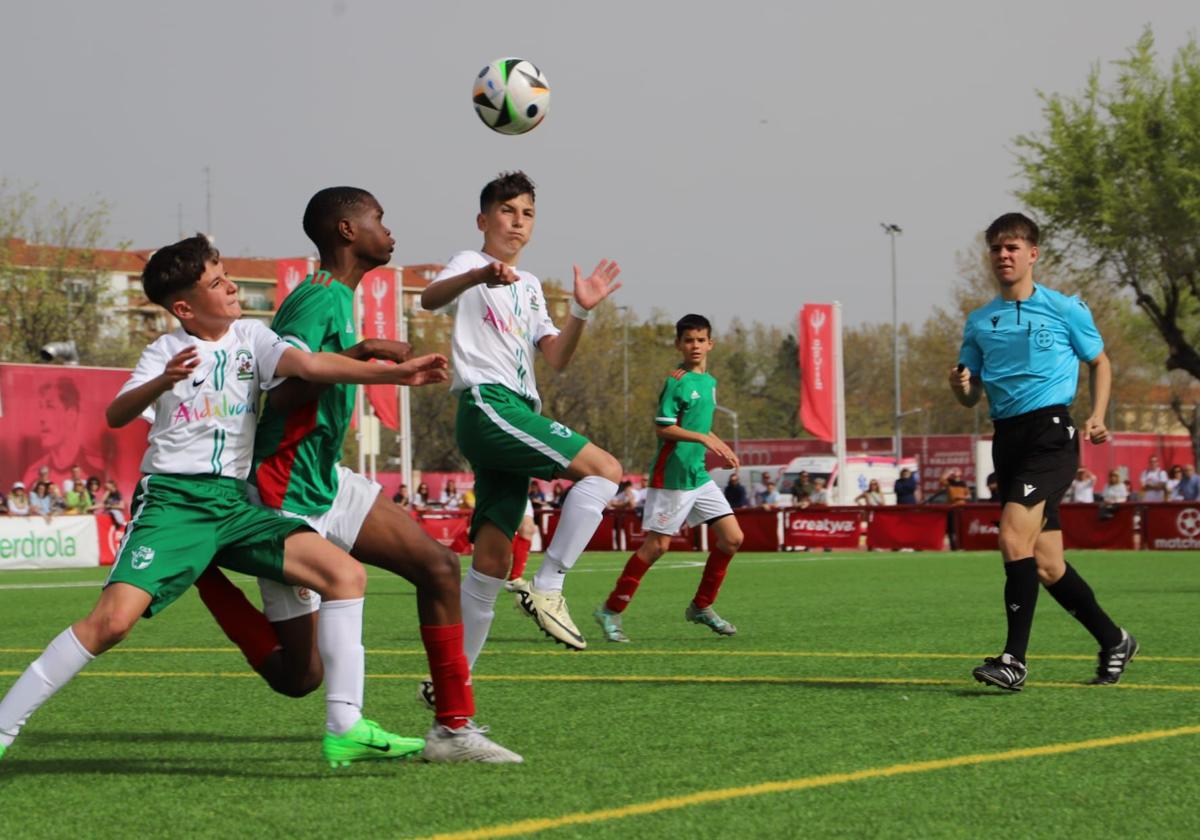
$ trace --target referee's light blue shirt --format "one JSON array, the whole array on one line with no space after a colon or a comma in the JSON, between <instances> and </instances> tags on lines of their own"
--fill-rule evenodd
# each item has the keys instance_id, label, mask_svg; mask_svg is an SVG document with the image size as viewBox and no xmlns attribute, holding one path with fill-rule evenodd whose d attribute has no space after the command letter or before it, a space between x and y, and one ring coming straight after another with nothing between
<instances>
[{"instance_id":1,"label":"referee's light blue shirt","mask_svg":"<svg viewBox=\"0 0 1200 840\"><path fill-rule=\"evenodd\" d=\"M958 362L982 379L989 401L991 419L1005 419L1053 405L1069 405L1074 399L1078 381L1080 361L1091 362L1103 351L1104 345L1087 305L1077 296L1068 296L1036 284L1033 293L1025 301L1007 301L999 297L968 315Z\"/></svg>"}]
</instances>

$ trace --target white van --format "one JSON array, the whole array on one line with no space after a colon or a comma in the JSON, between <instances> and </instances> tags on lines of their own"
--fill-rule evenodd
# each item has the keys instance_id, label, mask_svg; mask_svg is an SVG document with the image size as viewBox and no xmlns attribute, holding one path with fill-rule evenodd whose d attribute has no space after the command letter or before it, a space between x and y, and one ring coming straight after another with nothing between
<instances>
[{"instance_id":1,"label":"white van","mask_svg":"<svg viewBox=\"0 0 1200 840\"><path fill-rule=\"evenodd\" d=\"M917 462L915 458L904 458L898 463L893 456L867 455L849 455L845 458L848 481L845 504L854 504L854 499L867 489L872 478L878 482L887 504L895 504L894 484L902 469L909 469L917 476ZM793 459L785 468L780 484L781 493L791 494L793 485L802 472L807 472L810 481L821 477L831 489L838 483L836 456L803 456Z\"/></svg>"}]
</instances>

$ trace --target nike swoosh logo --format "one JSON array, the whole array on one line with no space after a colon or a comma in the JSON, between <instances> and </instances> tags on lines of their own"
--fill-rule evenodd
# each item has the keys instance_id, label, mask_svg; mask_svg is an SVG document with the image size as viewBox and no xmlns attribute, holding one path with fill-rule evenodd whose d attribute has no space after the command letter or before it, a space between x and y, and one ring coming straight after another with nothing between
<instances>
[{"instance_id":1,"label":"nike swoosh logo","mask_svg":"<svg viewBox=\"0 0 1200 840\"><path fill-rule=\"evenodd\" d=\"M205 377L198 380L193 380L192 384L194 387L198 387L206 381L207 377Z\"/></svg>"},{"instance_id":2,"label":"nike swoosh logo","mask_svg":"<svg viewBox=\"0 0 1200 840\"><path fill-rule=\"evenodd\" d=\"M572 631L560 622L552 615L546 615L545 618L548 618L564 631L564 633L573 639L574 639L582 643L583 639L582 635Z\"/></svg>"},{"instance_id":3,"label":"nike swoosh logo","mask_svg":"<svg viewBox=\"0 0 1200 840\"><path fill-rule=\"evenodd\" d=\"M358 741L357 743L363 746L382 752L391 752L391 744L378 745L366 742Z\"/></svg>"}]
</instances>

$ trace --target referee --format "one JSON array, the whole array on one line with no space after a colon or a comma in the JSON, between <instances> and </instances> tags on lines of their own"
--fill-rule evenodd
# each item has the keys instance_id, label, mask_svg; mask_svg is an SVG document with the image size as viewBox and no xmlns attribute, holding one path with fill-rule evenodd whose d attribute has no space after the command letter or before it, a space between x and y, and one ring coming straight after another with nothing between
<instances>
[{"instance_id":1,"label":"referee","mask_svg":"<svg viewBox=\"0 0 1200 840\"><path fill-rule=\"evenodd\" d=\"M1033 283L1033 269L1038 257L1038 228L1035 222L1018 212L996 218L986 231L991 267L999 287L999 296L967 317L958 365L950 371L949 382L954 396L963 406L975 406L986 389L994 427L993 456L1002 507L999 540L1005 571L1004 601L1008 627L1004 651L973 670L975 680L1018 692L1027 678L1026 655L1040 581L1053 598L1093 635L1101 647L1094 684L1116 684L1139 648L1133 636L1115 624L1098 604L1091 588L1065 559L1057 506L1077 471L1080 435L1099 445L1110 437L1104 422L1111 384L1111 367L1090 311L1083 301ZM1078 384L1079 360L1088 363L1092 411L1080 433L1067 412Z\"/></svg>"}]
</instances>

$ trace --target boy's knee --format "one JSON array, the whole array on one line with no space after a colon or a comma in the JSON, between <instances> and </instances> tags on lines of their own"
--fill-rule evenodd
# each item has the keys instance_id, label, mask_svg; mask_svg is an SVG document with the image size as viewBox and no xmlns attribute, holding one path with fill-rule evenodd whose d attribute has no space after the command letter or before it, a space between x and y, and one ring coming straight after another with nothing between
<instances>
[{"instance_id":1,"label":"boy's knee","mask_svg":"<svg viewBox=\"0 0 1200 840\"><path fill-rule=\"evenodd\" d=\"M742 532L738 532L718 538L717 543L718 548L724 553L730 555L735 554L741 548L744 538Z\"/></svg>"},{"instance_id":2,"label":"boy's knee","mask_svg":"<svg viewBox=\"0 0 1200 840\"><path fill-rule=\"evenodd\" d=\"M434 587L440 591L459 588L461 583L461 569L458 555L446 547L438 544L437 549L426 565L428 575Z\"/></svg>"},{"instance_id":3,"label":"boy's knee","mask_svg":"<svg viewBox=\"0 0 1200 840\"><path fill-rule=\"evenodd\" d=\"M336 599L345 599L361 597L365 594L367 579L366 569L361 564L346 555L346 559L335 566L330 572L330 590L336 594Z\"/></svg>"}]
</instances>

